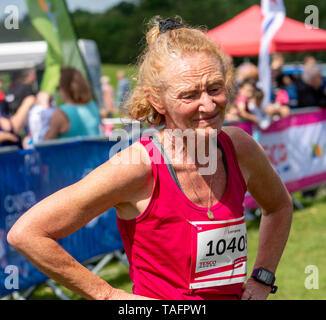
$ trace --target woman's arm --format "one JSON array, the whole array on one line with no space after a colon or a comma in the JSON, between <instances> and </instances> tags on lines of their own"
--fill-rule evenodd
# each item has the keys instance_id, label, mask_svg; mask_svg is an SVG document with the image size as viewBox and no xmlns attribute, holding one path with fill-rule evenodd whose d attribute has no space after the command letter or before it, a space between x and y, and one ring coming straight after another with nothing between
<instances>
[{"instance_id":1,"label":"woman's arm","mask_svg":"<svg viewBox=\"0 0 326 320\"><path fill-rule=\"evenodd\" d=\"M134 164L121 161L118 165L114 163L126 154L133 152L139 153L144 152L136 144L124 150L96 169L80 181L59 191L39 202L29 210L17 221L8 234L8 242L36 266L39 270L78 294L88 299L133 299L142 298L114 288L80 264L58 244L57 240L74 232L82 227L99 214L120 203L125 203L138 196L142 198L142 193L151 179L152 172L151 165L142 163Z\"/></svg>"},{"instance_id":2,"label":"woman's arm","mask_svg":"<svg viewBox=\"0 0 326 320\"><path fill-rule=\"evenodd\" d=\"M17 135L23 127L25 125L28 114L32 106L34 105L35 101L35 97L31 95L31 96L26 97L15 113L10 119L12 123L13 129L13 130Z\"/></svg>"},{"instance_id":3,"label":"woman's arm","mask_svg":"<svg viewBox=\"0 0 326 320\"><path fill-rule=\"evenodd\" d=\"M61 110L60 109L56 109L53 114L50 121L49 129L44 138L44 140L56 139L57 138L68 131L70 127L70 123L68 118L65 113Z\"/></svg>"},{"instance_id":4,"label":"woman's arm","mask_svg":"<svg viewBox=\"0 0 326 320\"><path fill-rule=\"evenodd\" d=\"M262 209L262 215L260 224L258 250L254 268L262 267L274 273L280 260L289 235L292 219L292 211L293 207L291 197L276 171L271 165L262 147L247 134L243 130L236 128L228 129L232 132L231 137L235 146L240 167L246 177L248 190L253 198ZM249 289L257 299L265 299L268 295L271 288L259 283L252 279L249 279L246 285L247 290L244 291L243 298L247 298Z\"/></svg>"}]
</instances>

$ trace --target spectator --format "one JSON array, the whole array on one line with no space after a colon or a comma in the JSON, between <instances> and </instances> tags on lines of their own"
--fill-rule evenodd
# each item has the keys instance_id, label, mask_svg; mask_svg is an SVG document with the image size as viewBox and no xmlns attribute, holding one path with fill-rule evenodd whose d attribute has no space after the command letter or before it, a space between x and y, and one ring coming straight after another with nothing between
<instances>
[{"instance_id":1,"label":"spectator","mask_svg":"<svg viewBox=\"0 0 326 320\"><path fill-rule=\"evenodd\" d=\"M285 89L284 90L284 85L279 84L276 81L277 85L274 89L274 102L264 107L265 112L271 117L274 119L272 120L277 120L281 117L286 117L290 114L289 99L289 95ZM276 80L280 78L282 74L279 74L276 78Z\"/></svg>"},{"instance_id":2,"label":"spectator","mask_svg":"<svg viewBox=\"0 0 326 320\"><path fill-rule=\"evenodd\" d=\"M251 121L255 123L257 123L257 119L249 110L248 105L249 99L253 98L254 92L255 88L256 90L255 82L251 80L247 79L240 84L238 90L238 94L236 99L235 102L236 107L238 108L239 114L242 119Z\"/></svg>"},{"instance_id":3,"label":"spectator","mask_svg":"<svg viewBox=\"0 0 326 320\"><path fill-rule=\"evenodd\" d=\"M253 81L249 80L245 80L240 86L239 90L239 94L236 100L236 104L238 108L240 116L244 119L252 122L257 125L262 129L266 129L270 124L271 120L264 110L262 108L262 104L263 94L262 90L256 87Z\"/></svg>"},{"instance_id":4,"label":"spectator","mask_svg":"<svg viewBox=\"0 0 326 320\"><path fill-rule=\"evenodd\" d=\"M287 105L292 109L293 108L297 108L298 106L298 95L297 88L295 84L295 80L293 76L289 74L289 75L285 74L281 74L276 78L277 88L275 91L275 102L280 104Z\"/></svg>"},{"instance_id":5,"label":"spectator","mask_svg":"<svg viewBox=\"0 0 326 320\"><path fill-rule=\"evenodd\" d=\"M34 69L28 69L18 73L13 74L13 81L10 86L8 92L6 99L8 103L6 108L5 113L10 116L14 114L22 103L25 97L36 94L36 89L35 91L34 86L36 79L36 73Z\"/></svg>"},{"instance_id":6,"label":"spectator","mask_svg":"<svg viewBox=\"0 0 326 320\"><path fill-rule=\"evenodd\" d=\"M22 148L21 139L19 135L21 130L24 126L30 109L33 105L35 101L35 96L27 96L23 101L21 105L17 110L13 116L9 117L0 114L0 146L16 145Z\"/></svg>"},{"instance_id":7,"label":"spectator","mask_svg":"<svg viewBox=\"0 0 326 320\"><path fill-rule=\"evenodd\" d=\"M268 128L272 121L268 114L266 112L262 107L262 103L263 101L264 95L263 91L259 88L255 88L253 94L250 98L248 98L248 111L256 117L256 121L254 121L260 128L264 130Z\"/></svg>"},{"instance_id":8,"label":"spectator","mask_svg":"<svg viewBox=\"0 0 326 320\"><path fill-rule=\"evenodd\" d=\"M120 109L124 107L123 106L125 103L129 98L131 89L130 88L130 83L128 79L126 78L125 73L123 70L119 70L117 73L118 83L117 93L118 97L118 105Z\"/></svg>"},{"instance_id":9,"label":"spectator","mask_svg":"<svg viewBox=\"0 0 326 320\"><path fill-rule=\"evenodd\" d=\"M50 121L53 114L55 110L52 97L48 92L42 91L37 94L35 104L31 109L28 116L28 127L30 136L30 140L27 144L34 144L43 141L46 134L49 129Z\"/></svg>"},{"instance_id":10,"label":"spectator","mask_svg":"<svg viewBox=\"0 0 326 320\"><path fill-rule=\"evenodd\" d=\"M316 60L314 56L309 55L305 57L304 60L304 68L309 68L316 65Z\"/></svg>"},{"instance_id":11,"label":"spectator","mask_svg":"<svg viewBox=\"0 0 326 320\"><path fill-rule=\"evenodd\" d=\"M304 68L302 76L303 82L299 83L298 92L298 103L300 107L315 106L326 107L326 88L325 88L320 70L317 66L312 66Z\"/></svg>"},{"instance_id":12,"label":"spectator","mask_svg":"<svg viewBox=\"0 0 326 320\"><path fill-rule=\"evenodd\" d=\"M72 137L81 136L99 136L100 117L97 105L92 99L91 87L80 71L77 70L71 67L63 67L61 70L61 74L58 89L61 96L64 102L64 104L55 110L51 119L49 130L45 136L45 140L51 139Z\"/></svg>"},{"instance_id":13,"label":"spectator","mask_svg":"<svg viewBox=\"0 0 326 320\"><path fill-rule=\"evenodd\" d=\"M275 88L277 85L277 80L276 80L279 75L283 73L284 57L281 53L275 53L272 55L271 64L271 68L272 86Z\"/></svg>"},{"instance_id":14,"label":"spectator","mask_svg":"<svg viewBox=\"0 0 326 320\"><path fill-rule=\"evenodd\" d=\"M241 84L246 80L250 80L254 83L256 83L258 80L259 76L259 72L257 66L249 62L246 62L238 66L236 73L236 84L237 90Z\"/></svg>"},{"instance_id":15,"label":"spectator","mask_svg":"<svg viewBox=\"0 0 326 320\"><path fill-rule=\"evenodd\" d=\"M116 110L114 103L114 90L112 86L110 84L110 78L107 76L102 76L101 79L101 88L103 99L103 107L101 110L101 117L104 118L111 117L112 115Z\"/></svg>"}]
</instances>

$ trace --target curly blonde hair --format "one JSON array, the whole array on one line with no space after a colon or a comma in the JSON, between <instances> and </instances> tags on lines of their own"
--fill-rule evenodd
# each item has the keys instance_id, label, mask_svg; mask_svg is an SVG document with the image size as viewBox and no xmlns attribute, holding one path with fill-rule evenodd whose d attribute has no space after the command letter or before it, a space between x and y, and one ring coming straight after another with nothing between
<instances>
[{"instance_id":1,"label":"curly blonde hair","mask_svg":"<svg viewBox=\"0 0 326 320\"><path fill-rule=\"evenodd\" d=\"M161 34L159 28L159 23L162 19L158 16L156 16L149 21L150 28L146 35L146 39L147 45L143 53L139 58L139 70L137 83L129 100L127 107L129 117L136 120L149 123L153 125L161 125L165 123L165 117L157 111L147 99L144 92L144 88L150 87L154 99L159 101L160 93L163 88L163 84L161 78L161 73L166 67L170 59L174 59L186 54L203 53L216 57L219 62L222 73L224 76L227 99L230 103L234 85L234 72L233 67L228 58L206 35L206 30L202 28L195 28L182 24L182 26L172 30L168 30ZM181 17L174 18L182 23Z\"/></svg>"}]
</instances>

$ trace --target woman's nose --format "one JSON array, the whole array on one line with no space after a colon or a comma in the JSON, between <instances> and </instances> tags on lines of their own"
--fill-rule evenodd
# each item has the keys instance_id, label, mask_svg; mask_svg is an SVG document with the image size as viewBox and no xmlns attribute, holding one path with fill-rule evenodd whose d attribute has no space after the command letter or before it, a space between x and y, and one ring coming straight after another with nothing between
<instances>
[{"instance_id":1,"label":"woman's nose","mask_svg":"<svg viewBox=\"0 0 326 320\"><path fill-rule=\"evenodd\" d=\"M199 111L202 112L211 112L215 110L216 108L216 103L214 102L212 97L205 92L204 91L201 95L200 100L200 104Z\"/></svg>"}]
</instances>

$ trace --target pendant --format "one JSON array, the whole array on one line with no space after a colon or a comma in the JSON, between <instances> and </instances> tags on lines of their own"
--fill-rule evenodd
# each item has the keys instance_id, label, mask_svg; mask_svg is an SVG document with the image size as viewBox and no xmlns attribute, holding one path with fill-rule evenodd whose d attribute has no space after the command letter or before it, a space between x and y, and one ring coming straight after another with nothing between
<instances>
[{"instance_id":1,"label":"pendant","mask_svg":"<svg viewBox=\"0 0 326 320\"><path fill-rule=\"evenodd\" d=\"M210 220L214 220L214 215L212 211L210 210L208 210L207 213L207 215Z\"/></svg>"}]
</instances>

